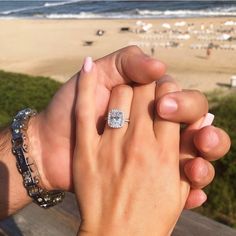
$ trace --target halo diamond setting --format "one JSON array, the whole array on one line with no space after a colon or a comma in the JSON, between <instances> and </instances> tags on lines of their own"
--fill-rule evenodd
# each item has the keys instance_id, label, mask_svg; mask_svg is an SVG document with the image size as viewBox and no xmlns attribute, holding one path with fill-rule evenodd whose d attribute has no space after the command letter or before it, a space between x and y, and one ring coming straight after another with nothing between
<instances>
[{"instance_id":1,"label":"halo diamond setting","mask_svg":"<svg viewBox=\"0 0 236 236\"><path fill-rule=\"evenodd\" d=\"M124 112L117 109L113 109L109 111L108 116L108 126L112 128L122 128L124 125L125 121Z\"/></svg>"}]
</instances>

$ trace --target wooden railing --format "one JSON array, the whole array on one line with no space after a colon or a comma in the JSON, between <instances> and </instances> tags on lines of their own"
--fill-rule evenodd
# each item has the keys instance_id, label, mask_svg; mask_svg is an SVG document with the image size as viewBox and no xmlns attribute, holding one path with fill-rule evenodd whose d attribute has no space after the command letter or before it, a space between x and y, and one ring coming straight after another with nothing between
<instances>
[{"instance_id":1,"label":"wooden railing","mask_svg":"<svg viewBox=\"0 0 236 236\"><path fill-rule=\"evenodd\" d=\"M0 221L0 236L75 236L78 229L79 221L79 214L77 210L77 206L74 198L72 194L68 194L64 202L60 205L48 210L44 210L33 204L28 206L17 214L3 221ZM172 235L175 236L236 236L236 231L222 224L216 222L206 217L190 211L184 211L179 220Z\"/></svg>"}]
</instances>

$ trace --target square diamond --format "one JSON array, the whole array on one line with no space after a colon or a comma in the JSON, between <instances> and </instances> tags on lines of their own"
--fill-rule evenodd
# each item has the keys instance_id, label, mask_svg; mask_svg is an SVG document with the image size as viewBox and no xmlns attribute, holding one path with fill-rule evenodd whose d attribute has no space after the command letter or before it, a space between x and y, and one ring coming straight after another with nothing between
<instances>
[{"instance_id":1,"label":"square diamond","mask_svg":"<svg viewBox=\"0 0 236 236\"><path fill-rule=\"evenodd\" d=\"M112 128L119 128L123 127L125 121L124 116L124 112L121 111L116 109L112 109L108 114L108 126Z\"/></svg>"}]
</instances>

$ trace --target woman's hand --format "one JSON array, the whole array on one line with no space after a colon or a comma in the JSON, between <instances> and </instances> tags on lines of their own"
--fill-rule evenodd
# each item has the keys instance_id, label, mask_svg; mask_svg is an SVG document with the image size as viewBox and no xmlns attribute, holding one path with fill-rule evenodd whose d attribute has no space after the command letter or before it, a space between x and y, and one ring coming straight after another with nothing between
<instances>
[{"instance_id":1,"label":"woman's hand","mask_svg":"<svg viewBox=\"0 0 236 236\"><path fill-rule=\"evenodd\" d=\"M154 103L155 97L162 93L162 86L155 91L156 83L131 88L125 85L119 86L113 89L109 103L109 111L116 108L124 111L126 118L130 117L130 122L119 129L111 129L107 124L102 135L98 134L96 126L96 101L93 95L96 93L98 76L96 64L91 67L82 70L78 84L79 97L76 103L76 146L74 154L73 170L74 176L74 186L81 213L82 220L79 235L168 235L173 228L185 204L189 191L180 177L179 162L179 149L180 135L179 124L166 121L158 117L154 117Z\"/></svg>"}]
</instances>

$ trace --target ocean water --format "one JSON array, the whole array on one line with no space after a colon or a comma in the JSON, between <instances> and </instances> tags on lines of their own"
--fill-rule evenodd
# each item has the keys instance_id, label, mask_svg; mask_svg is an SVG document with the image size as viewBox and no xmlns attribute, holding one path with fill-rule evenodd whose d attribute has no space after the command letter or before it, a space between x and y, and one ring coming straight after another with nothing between
<instances>
[{"instance_id":1,"label":"ocean water","mask_svg":"<svg viewBox=\"0 0 236 236\"><path fill-rule=\"evenodd\" d=\"M236 17L236 1L204 1L206 0L198 1L167 1L169 0L161 1L157 0L149 1L137 1L125 0L121 1L113 0L109 0L105 1L101 0L94 1L90 0L63 0L59 1L55 0L46 0L48 1L34 0L23 1L17 0L0 0L0 18L38 18L61 19L66 19L77 18L81 19L92 18L116 18L120 19L139 18L162 18L195 17L227 16Z\"/></svg>"}]
</instances>

